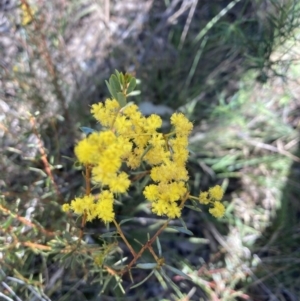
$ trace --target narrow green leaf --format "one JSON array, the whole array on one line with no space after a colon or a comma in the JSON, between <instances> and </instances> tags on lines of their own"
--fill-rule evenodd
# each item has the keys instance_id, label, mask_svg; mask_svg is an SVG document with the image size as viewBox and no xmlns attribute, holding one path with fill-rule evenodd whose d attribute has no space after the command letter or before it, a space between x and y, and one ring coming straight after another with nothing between
<instances>
[{"instance_id":1,"label":"narrow green leaf","mask_svg":"<svg viewBox=\"0 0 300 301\"><path fill-rule=\"evenodd\" d=\"M183 207L186 207L190 209L198 212L202 212L202 210L198 207L190 205L186 205Z\"/></svg>"},{"instance_id":2,"label":"narrow green leaf","mask_svg":"<svg viewBox=\"0 0 300 301\"><path fill-rule=\"evenodd\" d=\"M209 239L196 237L191 237L190 239L189 237L189 242L193 243L194 244L209 244L210 240L209 242Z\"/></svg>"},{"instance_id":3,"label":"narrow green leaf","mask_svg":"<svg viewBox=\"0 0 300 301\"><path fill-rule=\"evenodd\" d=\"M141 94L141 91L139 90L135 90L129 94L126 95L127 97L136 96Z\"/></svg>"},{"instance_id":4,"label":"narrow green leaf","mask_svg":"<svg viewBox=\"0 0 300 301\"><path fill-rule=\"evenodd\" d=\"M131 287L131 289L135 288L141 285L145 282L151 277L155 270L153 270L147 277L137 284Z\"/></svg>"},{"instance_id":5,"label":"narrow green leaf","mask_svg":"<svg viewBox=\"0 0 300 301\"><path fill-rule=\"evenodd\" d=\"M122 92L118 92L120 93L117 93L117 97L116 100L117 100L121 107L122 109L127 103L127 102L126 98Z\"/></svg>"},{"instance_id":6,"label":"narrow green leaf","mask_svg":"<svg viewBox=\"0 0 300 301\"><path fill-rule=\"evenodd\" d=\"M110 79L114 84L119 91L120 88L120 81L117 75L113 74L112 74L110 78Z\"/></svg>"},{"instance_id":7,"label":"narrow green leaf","mask_svg":"<svg viewBox=\"0 0 300 301\"><path fill-rule=\"evenodd\" d=\"M46 178L47 176L47 175L44 171L39 168L29 167L29 170L36 172L41 175L41 176Z\"/></svg>"},{"instance_id":8,"label":"narrow green leaf","mask_svg":"<svg viewBox=\"0 0 300 301\"><path fill-rule=\"evenodd\" d=\"M156 240L158 251L159 256L161 257L162 256L162 252L161 245L159 239L159 237L157 237Z\"/></svg>"},{"instance_id":9,"label":"narrow green leaf","mask_svg":"<svg viewBox=\"0 0 300 301\"><path fill-rule=\"evenodd\" d=\"M112 78L112 76L109 81L110 90L111 94L114 99L117 99L117 94L118 90L116 86L115 86L113 81Z\"/></svg>"},{"instance_id":10,"label":"narrow green leaf","mask_svg":"<svg viewBox=\"0 0 300 301\"><path fill-rule=\"evenodd\" d=\"M123 223L124 224L129 221L133 220L135 218L126 218L128 219L124 219L119 223L120 227Z\"/></svg>"},{"instance_id":11,"label":"narrow green leaf","mask_svg":"<svg viewBox=\"0 0 300 301\"><path fill-rule=\"evenodd\" d=\"M187 229L187 227L182 217L179 218L179 219L181 223L183 228L186 229Z\"/></svg>"},{"instance_id":12,"label":"narrow green leaf","mask_svg":"<svg viewBox=\"0 0 300 301\"><path fill-rule=\"evenodd\" d=\"M112 280L113 276L111 275L107 276L107 277L102 287L102 288L101 292L104 293L106 288L111 280Z\"/></svg>"},{"instance_id":13,"label":"narrow green leaf","mask_svg":"<svg viewBox=\"0 0 300 301\"><path fill-rule=\"evenodd\" d=\"M1 225L2 229L6 230L11 224L14 220L15 219L11 216L10 215L2 225L2 227Z\"/></svg>"},{"instance_id":14,"label":"narrow green leaf","mask_svg":"<svg viewBox=\"0 0 300 301\"><path fill-rule=\"evenodd\" d=\"M190 277L180 270L171 266L167 265L164 265L164 267L168 269L174 273L181 276L186 279L189 280L193 280Z\"/></svg>"},{"instance_id":15,"label":"narrow green leaf","mask_svg":"<svg viewBox=\"0 0 300 301\"><path fill-rule=\"evenodd\" d=\"M127 96L129 94L135 89L136 85L136 79L133 77L132 77L127 88L126 92Z\"/></svg>"},{"instance_id":16,"label":"narrow green leaf","mask_svg":"<svg viewBox=\"0 0 300 301\"><path fill-rule=\"evenodd\" d=\"M136 242L141 246L143 246L143 243L138 240L139 239L134 238L135 243Z\"/></svg>"},{"instance_id":17,"label":"narrow green leaf","mask_svg":"<svg viewBox=\"0 0 300 301\"><path fill-rule=\"evenodd\" d=\"M183 227L172 226L168 226L167 228L176 230L176 231L192 236L194 235L190 230L186 229Z\"/></svg>"},{"instance_id":18,"label":"narrow green leaf","mask_svg":"<svg viewBox=\"0 0 300 301\"><path fill-rule=\"evenodd\" d=\"M124 111L124 109L132 105L133 104L135 103L131 101L129 102L123 107L122 108L120 111L120 113Z\"/></svg>"},{"instance_id":19,"label":"narrow green leaf","mask_svg":"<svg viewBox=\"0 0 300 301\"><path fill-rule=\"evenodd\" d=\"M80 127L80 130L87 135L91 134L92 133L97 131L93 129L88 127Z\"/></svg>"},{"instance_id":20,"label":"narrow green leaf","mask_svg":"<svg viewBox=\"0 0 300 301\"><path fill-rule=\"evenodd\" d=\"M148 145L145 150L144 150L140 160L142 161L144 157L149 151L151 148L152 150L152 145Z\"/></svg>"},{"instance_id":21,"label":"narrow green leaf","mask_svg":"<svg viewBox=\"0 0 300 301\"><path fill-rule=\"evenodd\" d=\"M165 291L168 289L168 286L165 280L160 273L160 270L154 270L154 274L161 286Z\"/></svg>"},{"instance_id":22,"label":"narrow green leaf","mask_svg":"<svg viewBox=\"0 0 300 301\"><path fill-rule=\"evenodd\" d=\"M120 74L120 79L119 79L123 89L125 86L125 78L123 73Z\"/></svg>"},{"instance_id":23,"label":"narrow green leaf","mask_svg":"<svg viewBox=\"0 0 300 301\"><path fill-rule=\"evenodd\" d=\"M120 82L121 73L116 69L115 68L115 73L117 77L119 80Z\"/></svg>"},{"instance_id":24,"label":"narrow green leaf","mask_svg":"<svg viewBox=\"0 0 300 301\"><path fill-rule=\"evenodd\" d=\"M110 78L109 81L110 85L112 89L113 90L117 93L121 91L121 86L119 80L116 75L113 74Z\"/></svg>"},{"instance_id":25,"label":"narrow green leaf","mask_svg":"<svg viewBox=\"0 0 300 301\"><path fill-rule=\"evenodd\" d=\"M167 275L164 270L165 269L161 269L160 272L162 276L166 281L173 289L176 293L180 299L183 298L183 294L181 292L179 288Z\"/></svg>"},{"instance_id":26,"label":"narrow green leaf","mask_svg":"<svg viewBox=\"0 0 300 301\"><path fill-rule=\"evenodd\" d=\"M105 80L106 85L112 97L114 98L112 90L109 83L107 83L109 82Z\"/></svg>"},{"instance_id":27,"label":"narrow green leaf","mask_svg":"<svg viewBox=\"0 0 300 301\"><path fill-rule=\"evenodd\" d=\"M122 72L118 72L118 70L115 70L116 75L117 75L120 86L120 91L124 92L124 88L126 85L125 86L125 81L124 74Z\"/></svg>"},{"instance_id":28,"label":"narrow green leaf","mask_svg":"<svg viewBox=\"0 0 300 301\"><path fill-rule=\"evenodd\" d=\"M113 232L108 232L101 235L99 236L102 238L112 237L118 233L115 231L111 231Z\"/></svg>"},{"instance_id":29,"label":"narrow green leaf","mask_svg":"<svg viewBox=\"0 0 300 301\"><path fill-rule=\"evenodd\" d=\"M157 267L157 263L139 263L141 264L137 264L136 267L142 269L155 269Z\"/></svg>"},{"instance_id":30,"label":"narrow green leaf","mask_svg":"<svg viewBox=\"0 0 300 301\"><path fill-rule=\"evenodd\" d=\"M124 296L126 294L124 289L121 283L121 281L120 279L117 283L117 284L119 288L123 294Z\"/></svg>"},{"instance_id":31,"label":"narrow green leaf","mask_svg":"<svg viewBox=\"0 0 300 301\"><path fill-rule=\"evenodd\" d=\"M115 269L119 269L119 270L123 268L124 266L125 261L127 261L128 257L123 257L125 258L121 258L121 260L119 260L113 264L113 268Z\"/></svg>"}]
</instances>

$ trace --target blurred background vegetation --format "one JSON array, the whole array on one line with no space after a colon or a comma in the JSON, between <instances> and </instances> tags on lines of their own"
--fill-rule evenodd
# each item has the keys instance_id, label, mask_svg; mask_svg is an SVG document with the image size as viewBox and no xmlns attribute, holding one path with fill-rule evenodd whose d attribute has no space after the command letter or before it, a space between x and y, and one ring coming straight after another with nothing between
<instances>
[{"instance_id":1,"label":"blurred background vegetation","mask_svg":"<svg viewBox=\"0 0 300 301\"><path fill-rule=\"evenodd\" d=\"M0 231L0 300L215 300L294 301L300 299L300 183L299 119L300 115L300 31L300 5L297 0L175 0L123 1L103 0L1 1L0 6ZM195 125L190 144L191 156L189 164L190 186L194 194L218 183L225 188L226 215L220 220L215 220L206 212L184 212L184 219L193 237L177 233L165 233L161 238L163 255L168 263L188 274L193 281L171 274L175 289L161 279L152 277L143 285L133 289L129 277L123 279L124 295L115 282L103 283L101 274L94 270L92 259L79 253L66 260L58 255L67 237L62 235L59 242L55 237L56 230L65 233L71 219L61 212L60 206L82 192L83 180L81 171L74 163L73 145L82 137L80 126L97 127L89 112L91 104L104 100L109 94L104 82L115 69L136 74L140 94L131 99L139 104L145 114L158 113L167 118L174 111L183 111ZM125 232L142 241L161 222L152 215L140 196L142 187L135 186L117 208L119 218L135 217L125 228ZM98 236L107 230L101 223L89 225L86 237L101 248L103 244ZM147 276L147 272L133 271L137 283ZM127 254L121 243L117 252Z\"/></svg>"}]
</instances>

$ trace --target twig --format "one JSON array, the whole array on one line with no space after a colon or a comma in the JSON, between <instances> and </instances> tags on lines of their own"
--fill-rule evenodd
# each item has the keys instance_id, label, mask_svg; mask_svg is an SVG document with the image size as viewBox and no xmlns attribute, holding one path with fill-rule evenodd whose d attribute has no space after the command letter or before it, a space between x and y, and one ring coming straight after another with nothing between
<instances>
[{"instance_id":1,"label":"twig","mask_svg":"<svg viewBox=\"0 0 300 301\"><path fill-rule=\"evenodd\" d=\"M30 118L30 122L32 126L32 130L38 141L38 145L41 156L41 159L44 165L45 171L46 173L49 177L55 189L57 197L62 200L62 197L60 193L57 185L54 179L49 162L48 163L47 155L46 153L42 142L36 127L36 123L35 119L31 114Z\"/></svg>"},{"instance_id":2,"label":"twig","mask_svg":"<svg viewBox=\"0 0 300 301\"><path fill-rule=\"evenodd\" d=\"M125 243L134 257L134 259L137 255L136 252L135 252L130 244L123 233L122 229L121 228L117 222L118 221L114 220L113 221L116 227L118 232Z\"/></svg>"},{"instance_id":3,"label":"twig","mask_svg":"<svg viewBox=\"0 0 300 301\"><path fill-rule=\"evenodd\" d=\"M169 218L163 225L154 235L151 239L146 242L146 243L140 250L128 265L122 272L121 270L121 275L122 275L131 269L132 267L145 251L147 249L153 244L156 239L165 228L167 227L170 220Z\"/></svg>"},{"instance_id":4,"label":"twig","mask_svg":"<svg viewBox=\"0 0 300 301\"><path fill-rule=\"evenodd\" d=\"M85 189L85 193L86 195L90 195L91 191L91 167L90 165L86 165L85 174L84 176L85 180L86 187ZM85 211L82 217L80 233L78 243L79 246L80 244L84 234L84 230L83 232L85 226L87 217L87 213Z\"/></svg>"},{"instance_id":5,"label":"twig","mask_svg":"<svg viewBox=\"0 0 300 301\"><path fill-rule=\"evenodd\" d=\"M54 236L59 233L56 233L49 231L46 230L40 226L33 223L26 218L19 215L11 212L10 210L6 208L1 205L0 206L0 211L4 212L4 213L9 215L16 219L27 226L30 227L38 229L39 231L49 236Z\"/></svg>"}]
</instances>

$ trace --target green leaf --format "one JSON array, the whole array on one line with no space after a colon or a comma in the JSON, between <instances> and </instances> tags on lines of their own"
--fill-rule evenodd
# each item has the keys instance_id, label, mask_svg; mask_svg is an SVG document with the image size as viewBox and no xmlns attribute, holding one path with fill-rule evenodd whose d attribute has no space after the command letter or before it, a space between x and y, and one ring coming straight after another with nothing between
<instances>
[{"instance_id":1,"label":"green leaf","mask_svg":"<svg viewBox=\"0 0 300 301\"><path fill-rule=\"evenodd\" d=\"M29 167L29 170L36 172L41 175L41 176L46 178L47 176L47 175L44 171L39 168Z\"/></svg>"},{"instance_id":2,"label":"green leaf","mask_svg":"<svg viewBox=\"0 0 300 301\"><path fill-rule=\"evenodd\" d=\"M140 160L142 161L144 157L149 151L149 150L153 148L152 145L148 145L145 150L144 150Z\"/></svg>"},{"instance_id":3,"label":"green leaf","mask_svg":"<svg viewBox=\"0 0 300 301\"><path fill-rule=\"evenodd\" d=\"M209 244L210 240L209 242L209 239L196 237L191 237L190 239L189 237L189 242L193 243L194 244Z\"/></svg>"},{"instance_id":4,"label":"green leaf","mask_svg":"<svg viewBox=\"0 0 300 301\"><path fill-rule=\"evenodd\" d=\"M120 111L121 112L123 112L125 108L126 108L132 105L133 104L135 103L131 101L129 102L123 107L122 108Z\"/></svg>"},{"instance_id":5,"label":"green leaf","mask_svg":"<svg viewBox=\"0 0 300 301\"><path fill-rule=\"evenodd\" d=\"M164 270L165 269L161 269L160 272L162 276L166 281L173 289L179 297L180 299L184 297L179 288L167 275Z\"/></svg>"},{"instance_id":6,"label":"green leaf","mask_svg":"<svg viewBox=\"0 0 300 301\"><path fill-rule=\"evenodd\" d=\"M129 94L135 89L136 85L136 79L133 77L132 77L127 88L126 92L127 96Z\"/></svg>"},{"instance_id":7,"label":"green leaf","mask_svg":"<svg viewBox=\"0 0 300 301\"><path fill-rule=\"evenodd\" d=\"M121 72L120 77L119 79L123 89L125 86L125 78L123 72L122 74Z\"/></svg>"},{"instance_id":8,"label":"green leaf","mask_svg":"<svg viewBox=\"0 0 300 301\"><path fill-rule=\"evenodd\" d=\"M162 255L162 251L160 242L158 237L157 236L156 240L158 251L159 256L161 257Z\"/></svg>"},{"instance_id":9,"label":"green leaf","mask_svg":"<svg viewBox=\"0 0 300 301\"><path fill-rule=\"evenodd\" d=\"M105 81L107 87L112 97L115 98L113 95L113 92L111 88L109 83L107 82L109 81Z\"/></svg>"},{"instance_id":10,"label":"green leaf","mask_svg":"<svg viewBox=\"0 0 300 301\"><path fill-rule=\"evenodd\" d=\"M189 280L193 280L190 277L180 270L171 266L167 265L164 265L164 267L168 269L174 273L181 276L186 279Z\"/></svg>"},{"instance_id":11,"label":"green leaf","mask_svg":"<svg viewBox=\"0 0 300 301\"><path fill-rule=\"evenodd\" d=\"M127 103L127 102L126 98L122 92L118 92L117 95L116 101L117 100L121 107L122 109Z\"/></svg>"},{"instance_id":12,"label":"green leaf","mask_svg":"<svg viewBox=\"0 0 300 301\"><path fill-rule=\"evenodd\" d=\"M92 133L97 131L93 129L88 127L80 127L80 130L87 135L91 134Z\"/></svg>"},{"instance_id":13,"label":"green leaf","mask_svg":"<svg viewBox=\"0 0 300 301\"><path fill-rule=\"evenodd\" d=\"M125 82L124 75L123 73L118 71L118 70L115 69L115 72L118 79L118 81L120 85L120 91L123 91L125 86Z\"/></svg>"},{"instance_id":14,"label":"green leaf","mask_svg":"<svg viewBox=\"0 0 300 301\"><path fill-rule=\"evenodd\" d=\"M122 73L121 73L116 69L115 68L115 73L119 81L120 81L120 78Z\"/></svg>"},{"instance_id":15,"label":"green leaf","mask_svg":"<svg viewBox=\"0 0 300 301\"><path fill-rule=\"evenodd\" d=\"M139 263L141 264L137 264L136 267L142 269L155 269L157 267L157 263Z\"/></svg>"},{"instance_id":16,"label":"green leaf","mask_svg":"<svg viewBox=\"0 0 300 301\"><path fill-rule=\"evenodd\" d=\"M2 229L6 230L9 226L10 228L10 226L14 220L15 219L11 216L9 216L6 221L6 223L5 221L2 225Z\"/></svg>"},{"instance_id":17,"label":"green leaf","mask_svg":"<svg viewBox=\"0 0 300 301\"><path fill-rule=\"evenodd\" d=\"M108 275L103 285L102 286L101 293L104 293L106 288L111 280L113 279L113 276L112 275Z\"/></svg>"},{"instance_id":18,"label":"green leaf","mask_svg":"<svg viewBox=\"0 0 300 301\"><path fill-rule=\"evenodd\" d=\"M112 268L113 266L113 270L114 269L120 270L124 268L124 263L127 261L128 257L124 257L122 258L113 264Z\"/></svg>"},{"instance_id":19,"label":"green leaf","mask_svg":"<svg viewBox=\"0 0 300 301\"><path fill-rule=\"evenodd\" d=\"M141 91L139 90L135 90L129 94L126 95L127 97L136 96L141 94Z\"/></svg>"},{"instance_id":20,"label":"green leaf","mask_svg":"<svg viewBox=\"0 0 300 301\"><path fill-rule=\"evenodd\" d=\"M176 230L176 231L192 236L194 235L191 231L183 227L172 226L168 226L167 228Z\"/></svg>"},{"instance_id":21,"label":"green leaf","mask_svg":"<svg viewBox=\"0 0 300 301\"><path fill-rule=\"evenodd\" d=\"M186 205L184 206L190 209L198 212L202 212L202 210L198 207L190 205Z\"/></svg>"},{"instance_id":22,"label":"green leaf","mask_svg":"<svg viewBox=\"0 0 300 301\"><path fill-rule=\"evenodd\" d=\"M182 217L179 218L179 219L182 225L182 226L184 229L188 229Z\"/></svg>"},{"instance_id":23,"label":"green leaf","mask_svg":"<svg viewBox=\"0 0 300 301\"><path fill-rule=\"evenodd\" d=\"M131 287L131 289L135 288L141 285L150 278L155 271L154 269L147 277L137 284Z\"/></svg>"},{"instance_id":24,"label":"green leaf","mask_svg":"<svg viewBox=\"0 0 300 301\"><path fill-rule=\"evenodd\" d=\"M109 82L114 98L117 99L117 93L121 91L121 88L120 83L116 75L112 75L109 80Z\"/></svg>"},{"instance_id":25,"label":"green leaf","mask_svg":"<svg viewBox=\"0 0 300 301\"><path fill-rule=\"evenodd\" d=\"M135 218L128 218L126 219L122 219L124 220L120 221L119 225L122 226L120 225L124 224L129 221L133 220Z\"/></svg>"},{"instance_id":26,"label":"green leaf","mask_svg":"<svg viewBox=\"0 0 300 301\"><path fill-rule=\"evenodd\" d=\"M112 237L116 235L118 233L115 231L111 231L113 232L108 232L101 235L99 236L102 238Z\"/></svg>"},{"instance_id":27,"label":"green leaf","mask_svg":"<svg viewBox=\"0 0 300 301\"><path fill-rule=\"evenodd\" d=\"M125 295L125 291L122 285L120 280L118 281L117 282L117 283L115 287L118 286L121 291L123 294L124 295Z\"/></svg>"}]
</instances>

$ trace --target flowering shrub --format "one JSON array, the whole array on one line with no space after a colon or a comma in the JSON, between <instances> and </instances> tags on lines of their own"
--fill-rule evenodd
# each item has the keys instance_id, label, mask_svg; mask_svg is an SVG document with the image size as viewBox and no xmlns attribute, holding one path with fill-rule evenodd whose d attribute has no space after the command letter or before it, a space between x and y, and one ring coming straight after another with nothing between
<instances>
[{"instance_id":1,"label":"flowering shrub","mask_svg":"<svg viewBox=\"0 0 300 301\"><path fill-rule=\"evenodd\" d=\"M89 192L83 197L74 199L70 205L66 204L62 207L67 212L70 208L77 214L85 214L88 222L98 217L105 222L112 222L115 216L113 208L114 194L126 193L130 185L129 175L120 169L123 163L133 170L139 168L144 161L150 168L149 173L154 183L145 187L144 194L147 200L151 202L152 211L160 216L165 215L171 218L180 217L182 208L187 199L195 197L190 196L187 188L188 174L186 167L188 156L188 138L193 126L182 113L174 113L171 117L171 124L174 128L169 134L164 134L159 131L162 124L161 118L154 114L148 117L143 116L136 105L132 103L127 104L123 107L116 99L107 99L104 103L94 104L91 111L93 115L103 127L102 131L94 132L79 142L75 149L75 153L78 159L91 173L93 183L101 187L101 192L96 201ZM224 207L220 202L223 196L223 192L221 186L215 186L208 191L200 193L199 200L201 204L214 204L210 210L211 214L217 217L223 216Z\"/></svg>"},{"instance_id":2,"label":"flowering shrub","mask_svg":"<svg viewBox=\"0 0 300 301\"><path fill-rule=\"evenodd\" d=\"M121 274L129 270L146 249L150 250L157 262L152 267L162 266L162 262L155 253L151 246L153 242L168 224L171 219L180 218L182 210L188 200L192 201L193 206L197 206L196 202L210 206L209 212L216 217L223 216L225 209L221 201L224 192L220 186L211 187L208 192L201 192L198 197L190 195L188 184L189 177L186 167L189 154L188 147L188 137L193 127L192 123L181 113L174 113L169 120L172 127L170 133L163 133L161 129L162 123L160 116L154 114L146 117L140 112L138 106L131 102L127 104L127 98L134 89L136 84L135 78L127 74L123 74L116 71L116 75L112 75L107 85L113 97L104 102L92 105L91 112L95 118L102 126L102 130L98 132L89 128L89 134L75 146L75 152L77 159L85 167L86 191L83 197L77 197L68 204L63 205L63 211L72 211L76 214L82 216L82 227L88 221L99 219L106 223L114 222L119 234L127 245L134 258L130 264L124 267ZM150 202L152 211L155 215L168 217L167 221L139 252L135 252L127 240L115 218L114 203L116 196L127 193L131 183L129 174L122 170L123 166L127 166L126 170L136 170L143 166L147 168L142 175L146 177L150 176L152 183L146 186L143 191L145 198ZM101 189L96 198L92 193L91 184Z\"/></svg>"}]
</instances>

